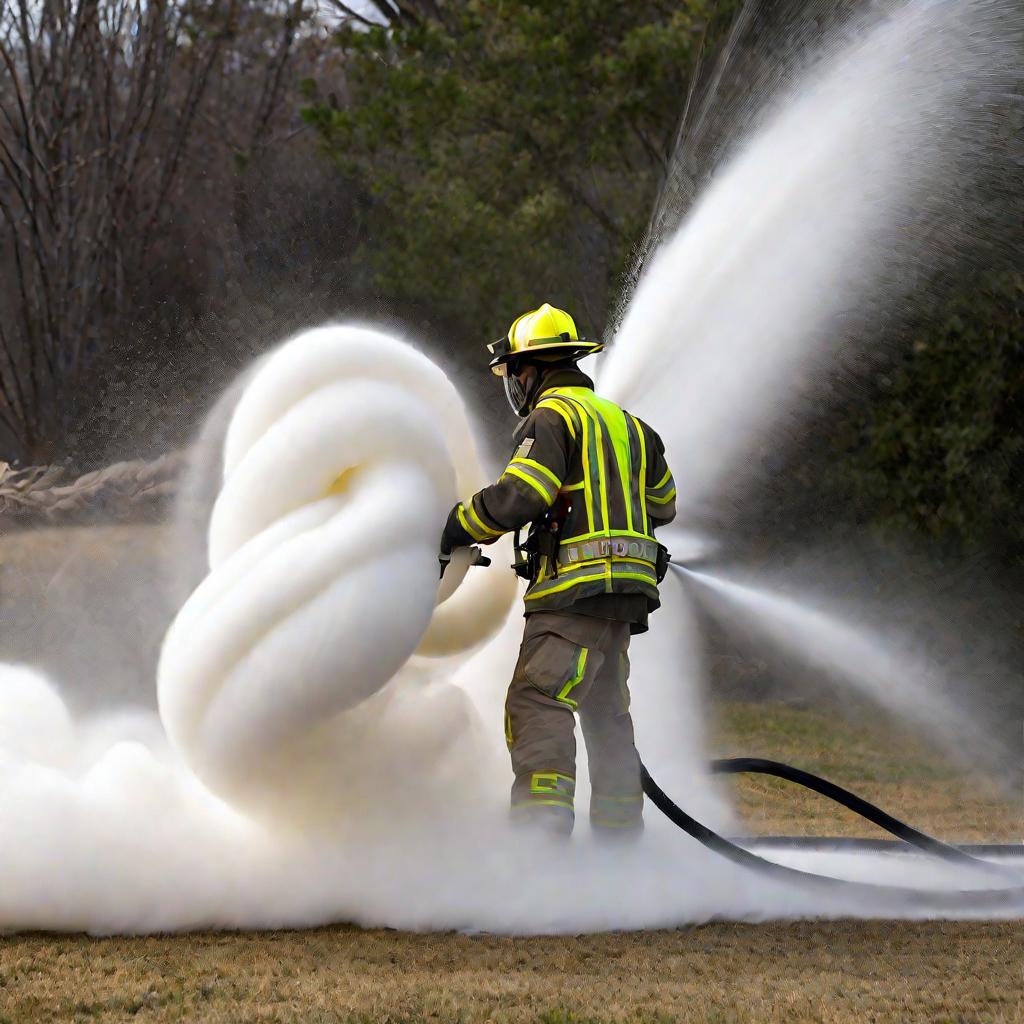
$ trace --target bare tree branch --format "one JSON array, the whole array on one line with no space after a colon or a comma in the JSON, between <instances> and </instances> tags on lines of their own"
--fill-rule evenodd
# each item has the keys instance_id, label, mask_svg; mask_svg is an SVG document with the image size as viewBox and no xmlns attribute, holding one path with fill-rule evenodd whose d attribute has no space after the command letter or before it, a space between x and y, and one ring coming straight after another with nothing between
<instances>
[{"instance_id":1,"label":"bare tree branch","mask_svg":"<svg viewBox=\"0 0 1024 1024\"><path fill-rule=\"evenodd\" d=\"M210 4L173 0L0 0L0 267L0 300L7 306L0 335L0 425L15 437L24 457L36 457L35 446L57 441L75 411L82 373L104 344L103 338L131 300L128 284L174 217L173 198L198 130L208 133L202 115L229 48L236 47L231 73L243 76L252 98L249 145L255 148L266 135L278 109L299 28L309 9L308 0L288 0L284 9L253 0L220 0ZM235 41L236 26L245 18L251 38Z\"/></svg>"}]
</instances>

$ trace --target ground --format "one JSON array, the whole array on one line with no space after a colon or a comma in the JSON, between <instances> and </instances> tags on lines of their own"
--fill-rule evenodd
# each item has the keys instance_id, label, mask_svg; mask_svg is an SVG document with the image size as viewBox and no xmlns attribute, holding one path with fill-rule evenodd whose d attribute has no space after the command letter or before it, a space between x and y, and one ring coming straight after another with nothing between
<instances>
[{"instance_id":1,"label":"ground","mask_svg":"<svg viewBox=\"0 0 1024 1024\"><path fill-rule=\"evenodd\" d=\"M1008 923L810 921L742 925L719 922L675 931L532 939L411 934L340 926L304 932L98 939L41 935L12 936L0 940L0 1023L52 1021L351 1022L490 1021L577 1024L618 1021L813 1022L891 1021L1016 1022L1024 1019L1024 924ZM851 726L834 713L777 705L730 702L719 707L717 753L774 756L828 776L946 839L1021 839L1023 810L976 776L957 770L903 734ZM764 832L874 835L872 828L820 799L773 780L755 779L735 782L740 807L753 828Z\"/></svg>"}]
</instances>

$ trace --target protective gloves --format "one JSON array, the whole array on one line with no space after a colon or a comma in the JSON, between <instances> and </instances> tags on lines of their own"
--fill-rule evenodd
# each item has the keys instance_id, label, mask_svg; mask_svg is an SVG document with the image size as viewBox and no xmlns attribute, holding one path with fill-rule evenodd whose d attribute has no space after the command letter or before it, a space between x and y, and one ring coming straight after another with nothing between
<instances>
[{"instance_id":1,"label":"protective gloves","mask_svg":"<svg viewBox=\"0 0 1024 1024\"><path fill-rule=\"evenodd\" d=\"M470 547L474 553L474 557L470 564L476 566L487 566L491 564L491 560L482 553L479 548L469 543L471 539L458 521L458 503L450 512L441 538L438 559L440 567L439 578L443 578L445 571L450 563L453 550L458 547Z\"/></svg>"}]
</instances>

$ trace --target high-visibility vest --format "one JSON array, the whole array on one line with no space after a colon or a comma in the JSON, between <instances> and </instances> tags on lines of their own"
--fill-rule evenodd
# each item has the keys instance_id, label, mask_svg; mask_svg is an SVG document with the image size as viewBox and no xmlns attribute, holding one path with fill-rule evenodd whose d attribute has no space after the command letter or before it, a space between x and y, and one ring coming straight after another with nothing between
<instances>
[{"instance_id":1,"label":"high-visibility vest","mask_svg":"<svg viewBox=\"0 0 1024 1024\"><path fill-rule=\"evenodd\" d=\"M581 598L602 594L642 593L657 605L658 593L656 570L657 544L650 529L647 502L659 499L659 487L674 496L675 490L670 474L649 492L646 484L648 451L644 428L636 418L584 387L557 387L544 393L537 407L557 411L578 445L581 467L570 469L570 479L561 482L547 468L528 459L514 459L508 469L545 494L550 504L557 496L572 502L562 530L557 559L541 558L538 574L530 585L525 596L527 610L564 607Z\"/></svg>"}]
</instances>

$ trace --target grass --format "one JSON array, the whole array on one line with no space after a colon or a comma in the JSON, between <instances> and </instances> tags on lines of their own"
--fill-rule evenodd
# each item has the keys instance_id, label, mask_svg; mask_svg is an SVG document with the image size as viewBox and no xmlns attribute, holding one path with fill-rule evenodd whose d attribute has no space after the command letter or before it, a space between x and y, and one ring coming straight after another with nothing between
<instances>
[{"instance_id":1,"label":"grass","mask_svg":"<svg viewBox=\"0 0 1024 1024\"><path fill-rule=\"evenodd\" d=\"M788 762L846 787L917 827L948 841L1021 841L1024 837L1024 800L1008 798L990 779L978 773L962 770L910 733L877 719L861 727L831 712L772 703L730 702L719 706L714 756L760 756ZM748 775L732 782L737 806L752 831L773 834L816 834L886 836L884 832L819 796L774 778Z\"/></svg>"},{"instance_id":2,"label":"grass","mask_svg":"<svg viewBox=\"0 0 1024 1024\"><path fill-rule=\"evenodd\" d=\"M549 1024L620 1021L823 1022L870 1021L1020 1021L1024 1016L1019 924L800 922L762 925L714 924L675 931L540 939L422 935L338 927L307 932L96 940L31 936L5 940L1 962L0 1021L23 1022L203 1021L218 1024L233 1022L545 1022Z\"/></svg>"},{"instance_id":3,"label":"grass","mask_svg":"<svg viewBox=\"0 0 1024 1024\"><path fill-rule=\"evenodd\" d=\"M718 923L672 931L555 938L515 938L421 935L338 926L315 931L96 939L79 936L21 935L0 939L0 1024L35 1022L306 1022L397 1024L443 1021L548 1024L675 1021L839 1024L843 1022L1017 1022L1024 1019L1024 927L1021 923L809 921L758 925ZM1020 837L1020 811L905 736L858 729L825 712L775 705L732 703L721 706L715 743L717 755L754 754L789 761L848 785L908 820L948 838ZM813 796L771 780L736 781L739 806L751 827L764 831L872 835L871 828Z\"/></svg>"}]
</instances>

